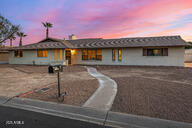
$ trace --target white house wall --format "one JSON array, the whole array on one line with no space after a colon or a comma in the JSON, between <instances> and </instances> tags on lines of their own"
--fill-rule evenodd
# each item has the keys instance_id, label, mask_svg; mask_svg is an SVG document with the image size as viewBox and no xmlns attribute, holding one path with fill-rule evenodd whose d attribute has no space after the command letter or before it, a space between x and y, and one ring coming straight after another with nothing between
<instances>
[{"instance_id":1,"label":"white house wall","mask_svg":"<svg viewBox=\"0 0 192 128\"><path fill-rule=\"evenodd\" d=\"M48 51L47 56L48 57L38 57L37 54L37 50L24 50L23 53L23 57L15 57L14 55L14 51L10 51L9 58L9 64L33 64L34 61L35 65L48 65L55 62L56 61L58 61L59 63L60 59L60 55L59 51L60 52L58 48L57 53L57 60L55 60L54 55L54 53L55 55L54 50L46 50ZM64 50L63 51L63 62L65 58Z\"/></svg>"},{"instance_id":2,"label":"white house wall","mask_svg":"<svg viewBox=\"0 0 192 128\"><path fill-rule=\"evenodd\" d=\"M82 60L82 53L80 49L76 51L76 54L72 56L72 64L76 64L95 65L142 65L161 66L184 66L184 47L169 47L168 50L168 56L143 56L143 49L141 48L123 48L122 51L122 61L118 61L118 52L116 48L116 61L112 61L112 49L102 49L102 61L90 60Z\"/></svg>"}]
</instances>

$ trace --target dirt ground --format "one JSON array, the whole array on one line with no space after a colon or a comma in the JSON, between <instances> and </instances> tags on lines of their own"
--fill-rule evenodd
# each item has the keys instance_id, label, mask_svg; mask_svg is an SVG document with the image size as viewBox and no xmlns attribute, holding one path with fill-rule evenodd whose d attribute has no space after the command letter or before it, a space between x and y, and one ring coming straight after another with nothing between
<instances>
[{"instance_id":1,"label":"dirt ground","mask_svg":"<svg viewBox=\"0 0 192 128\"><path fill-rule=\"evenodd\" d=\"M118 86L118 92L112 107L112 111L116 111L119 112L139 115L143 115L153 117L165 119L192 123L192 68L168 67L147 67L115 66L100 66L96 68L104 74L109 76L117 82Z\"/></svg>"},{"instance_id":2,"label":"dirt ground","mask_svg":"<svg viewBox=\"0 0 192 128\"><path fill-rule=\"evenodd\" d=\"M57 94L57 74L49 74L48 71L48 67L46 66L37 66L15 65L0 65L0 95L11 97L17 96L25 98L39 99L42 100L54 102L58 102L56 98ZM70 66L68 67L64 67L63 72L60 73L61 83L61 93L62 93L66 92L67 94L65 97L64 102L62 102L62 103L74 105L82 105L94 92L97 88L98 87L98 83L96 79L89 75L85 67L81 66Z\"/></svg>"}]
</instances>

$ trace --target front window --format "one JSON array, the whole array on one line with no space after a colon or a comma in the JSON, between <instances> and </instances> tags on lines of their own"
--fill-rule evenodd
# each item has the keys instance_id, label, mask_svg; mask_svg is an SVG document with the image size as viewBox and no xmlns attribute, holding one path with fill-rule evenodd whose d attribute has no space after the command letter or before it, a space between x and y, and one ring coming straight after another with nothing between
<instances>
[{"instance_id":1,"label":"front window","mask_svg":"<svg viewBox=\"0 0 192 128\"><path fill-rule=\"evenodd\" d=\"M168 56L168 48L144 48L143 51L143 56Z\"/></svg>"},{"instance_id":2,"label":"front window","mask_svg":"<svg viewBox=\"0 0 192 128\"><path fill-rule=\"evenodd\" d=\"M19 50L17 51L15 51L14 54L15 57L23 57L23 52Z\"/></svg>"},{"instance_id":3,"label":"front window","mask_svg":"<svg viewBox=\"0 0 192 128\"><path fill-rule=\"evenodd\" d=\"M88 58L87 54L87 50L82 50L82 60L87 60Z\"/></svg>"},{"instance_id":4,"label":"front window","mask_svg":"<svg viewBox=\"0 0 192 128\"><path fill-rule=\"evenodd\" d=\"M97 55L96 60L102 60L102 50L100 49L95 50L97 51L96 55L96 57Z\"/></svg>"},{"instance_id":5,"label":"front window","mask_svg":"<svg viewBox=\"0 0 192 128\"><path fill-rule=\"evenodd\" d=\"M47 50L38 50L37 52L37 56L40 57L47 57Z\"/></svg>"},{"instance_id":6,"label":"front window","mask_svg":"<svg viewBox=\"0 0 192 128\"><path fill-rule=\"evenodd\" d=\"M121 61L122 59L122 49L118 49L118 61Z\"/></svg>"},{"instance_id":7,"label":"front window","mask_svg":"<svg viewBox=\"0 0 192 128\"><path fill-rule=\"evenodd\" d=\"M115 61L115 49L112 49L112 60Z\"/></svg>"},{"instance_id":8,"label":"front window","mask_svg":"<svg viewBox=\"0 0 192 128\"><path fill-rule=\"evenodd\" d=\"M82 52L82 60L102 60L102 50L98 49L90 49L86 50L88 49L83 49Z\"/></svg>"},{"instance_id":9,"label":"front window","mask_svg":"<svg viewBox=\"0 0 192 128\"><path fill-rule=\"evenodd\" d=\"M147 49L147 56L162 56L163 54L163 49Z\"/></svg>"}]
</instances>

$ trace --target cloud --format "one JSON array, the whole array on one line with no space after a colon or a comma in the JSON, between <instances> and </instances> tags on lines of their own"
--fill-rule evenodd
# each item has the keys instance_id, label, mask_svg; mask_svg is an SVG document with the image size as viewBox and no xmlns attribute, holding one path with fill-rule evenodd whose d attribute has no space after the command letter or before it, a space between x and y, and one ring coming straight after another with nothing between
<instances>
[{"instance_id":1,"label":"cloud","mask_svg":"<svg viewBox=\"0 0 192 128\"><path fill-rule=\"evenodd\" d=\"M192 0L126 0L122 0L117 2L116 0L79 0L63 1L61 0L57 1L55 8L53 0L49 0L47 4L42 6L36 7L33 12L23 12L17 15L15 19L29 23L25 26L24 31L29 35L24 40L25 43L34 43L38 40L41 40L45 35L45 30L41 24L42 21L49 21L53 24L53 28L50 29L50 35L54 37L61 38L67 37L70 34L76 34L78 38L102 37L105 38L115 38L137 36L147 36L170 35L177 34L190 37L192 32L192 29L189 29L191 26L190 22L182 22L183 20L183 16L187 16L192 14ZM187 18L190 21L191 17Z\"/></svg>"}]
</instances>

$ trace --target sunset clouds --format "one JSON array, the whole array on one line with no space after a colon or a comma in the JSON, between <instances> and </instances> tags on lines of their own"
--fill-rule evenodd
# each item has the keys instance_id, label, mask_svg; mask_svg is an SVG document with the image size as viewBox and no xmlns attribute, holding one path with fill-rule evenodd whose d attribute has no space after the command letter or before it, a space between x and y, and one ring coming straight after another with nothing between
<instances>
[{"instance_id":1,"label":"sunset clouds","mask_svg":"<svg viewBox=\"0 0 192 128\"><path fill-rule=\"evenodd\" d=\"M0 0L0 13L4 16L11 20L13 23L21 25L23 30L28 36L24 40L24 44L33 43L45 37L45 30L40 22L49 21L53 23L54 27L50 29L50 36L58 38L67 38L68 35L73 33L79 38L89 38L93 37L112 38L143 36L175 35L181 35L185 39L192 40L192 0L117 0L50 0L35 0L31 1L19 0ZM16 40L15 44L18 44Z\"/></svg>"}]
</instances>

